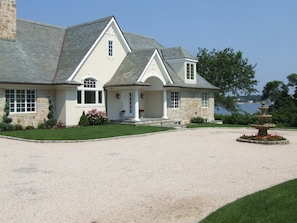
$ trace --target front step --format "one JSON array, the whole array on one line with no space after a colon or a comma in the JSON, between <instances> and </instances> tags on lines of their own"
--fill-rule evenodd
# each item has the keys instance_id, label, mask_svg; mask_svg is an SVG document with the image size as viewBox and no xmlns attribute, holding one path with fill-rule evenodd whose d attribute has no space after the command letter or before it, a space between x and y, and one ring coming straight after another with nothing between
<instances>
[{"instance_id":1,"label":"front step","mask_svg":"<svg viewBox=\"0 0 297 223\"><path fill-rule=\"evenodd\" d=\"M185 127L183 121L179 120L167 120L163 119L165 120L160 119L162 120L143 120L139 122L134 122L134 125L137 126L145 126L145 125L150 126L154 126L171 127L175 127L173 128L180 127Z\"/></svg>"}]
</instances>

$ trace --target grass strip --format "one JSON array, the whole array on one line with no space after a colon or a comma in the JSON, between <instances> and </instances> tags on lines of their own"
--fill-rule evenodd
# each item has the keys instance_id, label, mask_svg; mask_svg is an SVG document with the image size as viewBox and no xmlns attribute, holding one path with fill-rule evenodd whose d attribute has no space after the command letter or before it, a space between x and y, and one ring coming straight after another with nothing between
<instances>
[{"instance_id":1,"label":"grass strip","mask_svg":"<svg viewBox=\"0 0 297 223\"><path fill-rule=\"evenodd\" d=\"M201 221L199 223L224 223L228 222L245 223L268 223L286 223L297 222L297 180L295 179L270 188L247 196L240 199L219 209Z\"/></svg>"},{"instance_id":2,"label":"grass strip","mask_svg":"<svg viewBox=\"0 0 297 223\"><path fill-rule=\"evenodd\" d=\"M81 140L96 139L113 137L129 135L145 134L148 133L166 131L174 129L172 128L161 127L153 126L135 126L129 125L111 124L106 125L100 125L94 126L78 127L59 129L35 129L31 130L9 131L0 131L0 135L2 135L19 138L25 139L38 140Z\"/></svg>"}]
</instances>

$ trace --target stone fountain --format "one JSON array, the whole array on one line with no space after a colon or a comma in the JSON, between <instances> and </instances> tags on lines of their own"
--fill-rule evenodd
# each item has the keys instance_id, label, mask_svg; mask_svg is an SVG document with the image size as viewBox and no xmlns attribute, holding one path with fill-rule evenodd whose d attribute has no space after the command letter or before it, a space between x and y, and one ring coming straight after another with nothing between
<instances>
[{"instance_id":1,"label":"stone fountain","mask_svg":"<svg viewBox=\"0 0 297 223\"><path fill-rule=\"evenodd\" d=\"M259 124L252 124L251 126L254 128L258 129L258 136L259 136L263 137L268 135L267 131L271 128L273 128L277 125L270 123L266 123L267 119L271 118L273 116L265 113L268 109L269 108L265 106L265 102L261 102L262 106L258 108L261 112L261 114L259 115L255 115L259 122Z\"/></svg>"},{"instance_id":2,"label":"stone fountain","mask_svg":"<svg viewBox=\"0 0 297 223\"><path fill-rule=\"evenodd\" d=\"M273 116L265 113L268 109L269 108L265 106L265 102L261 102L262 106L258 108L261 112L261 114L259 115L255 115L259 122L259 124L252 124L251 126L254 128L258 129L258 134L256 135L244 135L238 138L237 137L237 141L242 142L254 143L265 144L285 144L289 143L289 141L281 136L277 135L272 135L267 133L268 129L273 128L277 125L270 123L266 123L267 120Z\"/></svg>"}]
</instances>

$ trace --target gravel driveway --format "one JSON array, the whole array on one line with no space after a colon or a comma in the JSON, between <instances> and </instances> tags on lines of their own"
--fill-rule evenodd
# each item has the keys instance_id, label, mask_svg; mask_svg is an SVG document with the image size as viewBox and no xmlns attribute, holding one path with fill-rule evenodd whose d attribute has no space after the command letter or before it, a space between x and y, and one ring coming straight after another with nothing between
<instances>
[{"instance_id":1,"label":"gravel driveway","mask_svg":"<svg viewBox=\"0 0 297 223\"><path fill-rule=\"evenodd\" d=\"M284 145L261 145L236 142L236 138L244 134L257 133L253 128L199 128L132 137L85 142L67 143L39 143L19 141L0 138L0 222L7 223L118 223L132 222L143 223L196 223L211 212L224 205L246 195L297 177L297 131L270 130L270 133L282 135L290 140L290 144Z\"/></svg>"}]
</instances>

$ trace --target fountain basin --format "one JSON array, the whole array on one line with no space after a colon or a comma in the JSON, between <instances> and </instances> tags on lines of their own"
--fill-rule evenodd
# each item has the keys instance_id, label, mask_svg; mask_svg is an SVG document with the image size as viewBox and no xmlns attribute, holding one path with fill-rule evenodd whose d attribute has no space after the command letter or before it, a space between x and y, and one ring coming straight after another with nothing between
<instances>
[{"instance_id":1,"label":"fountain basin","mask_svg":"<svg viewBox=\"0 0 297 223\"><path fill-rule=\"evenodd\" d=\"M280 136L276 135L268 135L264 137L261 137L257 135L246 136L244 135L236 139L238 142L253 143L258 144L271 145L288 144L289 142L290 141Z\"/></svg>"},{"instance_id":2,"label":"fountain basin","mask_svg":"<svg viewBox=\"0 0 297 223\"><path fill-rule=\"evenodd\" d=\"M255 124L251 124L252 127L258 129L263 128L263 129L267 128L265 129L273 128L277 125L270 123L266 123L262 125Z\"/></svg>"}]
</instances>

